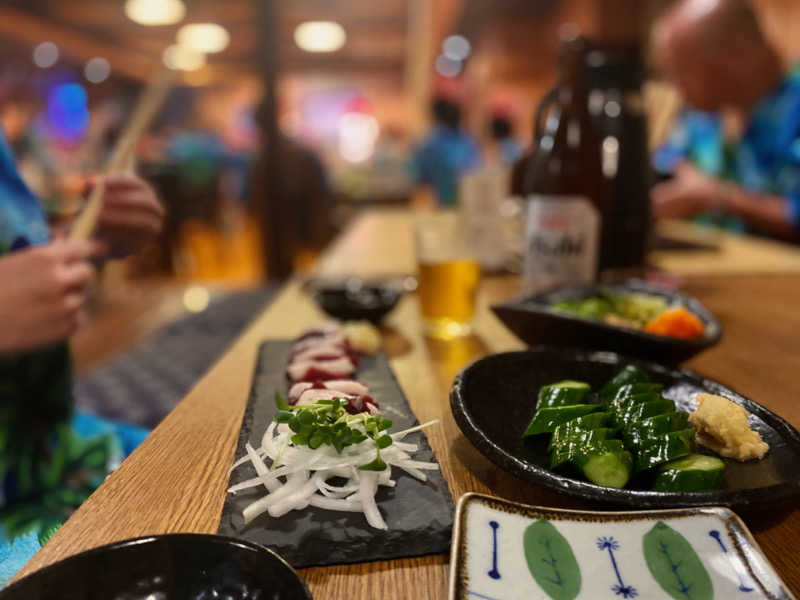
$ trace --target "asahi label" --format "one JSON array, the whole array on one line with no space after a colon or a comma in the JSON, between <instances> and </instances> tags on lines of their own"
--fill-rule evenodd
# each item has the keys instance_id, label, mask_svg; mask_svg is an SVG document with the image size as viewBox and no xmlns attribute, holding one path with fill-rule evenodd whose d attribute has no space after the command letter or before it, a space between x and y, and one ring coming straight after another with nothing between
<instances>
[{"instance_id":1,"label":"asahi label","mask_svg":"<svg viewBox=\"0 0 800 600\"><path fill-rule=\"evenodd\" d=\"M526 244L524 263L525 288L529 291L539 291L570 283L584 283L594 281L598 259L600 228L600 214L588 198L577 196L529 195L526 200L527 208L525 234Z\"/></svg>"}]
</instances>

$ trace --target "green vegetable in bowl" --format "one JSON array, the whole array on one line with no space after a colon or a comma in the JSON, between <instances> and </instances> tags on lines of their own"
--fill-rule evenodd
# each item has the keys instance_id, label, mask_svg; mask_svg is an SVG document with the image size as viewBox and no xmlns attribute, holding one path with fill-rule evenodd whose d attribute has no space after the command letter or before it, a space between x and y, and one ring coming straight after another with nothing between
<instances>
[{"instance_id":1,"label":"green vegetable in bowl","mask_svg":"<svg viewBox=\"0 0 800 600\"><path fill-rule=\"evenodd\" d=\"M688 412L676 411L675 402L661 395L662 384L650 382L647 372L628 364L596 393L592 394L589 385L579 381L565 380L546 385L540 389L536 410L522 437L548 436L550 469L571 471L596 484L609 487L625 487L632 476L636 475L637 486L651 480L653 490L667 492L696 492L717 489L724 478L724 463L715 458L692 454L694 431L687 427Z\"/></svg>"},{"instance_id":2,"label":"green vegetable in bowl","mask_svg":"<svg viewBox=\"0 0 800 600\"><path fill-rule=\"evenodd\" d=\"M602 289L596 294L582 299L572 300L565 300L553 303L549 306L554 311L567 313L582 318L598 321L604 321L619 325L624 324L639 328L669 308L669 303L664 297L642 293L616 293L608 289Z\"/></svg>"},{"instance_id":3,"label":"green vegetable in bowl","mask_svg":"<svg viewBox=\"0 0 800 600\"><path fill-rule=\"evenodd\" d=\"M602 297L597 296L579 300L566 300L554 303L549 307L553 310L568 313L580 317L592 320L601 320L608 314L614 311L614 306L612 302Z\"/></svg>"}]
</instances>

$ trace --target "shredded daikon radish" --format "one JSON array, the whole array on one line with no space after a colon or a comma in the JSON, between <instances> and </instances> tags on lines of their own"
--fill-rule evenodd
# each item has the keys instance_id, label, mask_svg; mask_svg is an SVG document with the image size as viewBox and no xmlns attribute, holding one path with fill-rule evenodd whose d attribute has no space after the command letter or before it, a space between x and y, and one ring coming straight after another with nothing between
<instances>
[{"instance_id":1,"label":"shredded daikon radish","mask_svg":"<svg viewBox=\"0 0 800 600\"><path fill-rule=\"evenodd\" d=\"M392 444L381 450L379 455L386 465L381 471L359 469L376 459L376 442L371 438L345 447L338 451L332 446L323 444L314 449L306 445L298 446L291 442L293 432L284 424L271 423L262 437L260 448L254 448L248 443L245 447L247 454L234 463L233 470L248 462L255 468L257 477L243 481L229 488L230 494L253 489L263 485L269 493L249 504L243 511L244 521L248 523L265 513L276 519L294 510L302 510L309 506L332 511L363 512L368 523L377 529L387 529L387 525L377 505L375 497L379 486L395 487L395 482L391 477L392 467L396 467L423 481L427 479L424 471L438 469L438 464L413 460L410 454L420 449L418 444L399 441L406 436L438 422L432 421L391 435ZM342 485L334 485L327 481L336 478L346 480Z\"/></svg>"},{"instance_id":2,"label":"shredded daikon radish","mask_svg":"<svg viewBox=\"0 0 800 600\"><path fill-rule=\"evenodd\" d=\"M377 487L377 474L369 472L361 473L361 479L359 491L359 498L361 502L366 519L371 526L378 529L389 529L382 517L375 501L375 495Z\"/></svg>"},{"instance_id":3,"label":"shredded daikon radish","mask_svg":"<svg viewBox=\"0 0 800 600\"><path fill-rule=\"evenodd\" d=\"M389 435L396 441L401 440L408 434L416 432L433 425L439 423L438 419L401 431Z\"/></svg>"},{"instance_id":4,"label":"shredded daikon radish","mask_svg":"<svg viewBox=\"0 0 800 600\"><path fill-rule=\"evenodd\" d=\"M359 512L364 512L360 501L341 499L336 499L323 497L316 494L311 497L309 505L319 508L334 511Z\"/></svg>"}]
</instances>

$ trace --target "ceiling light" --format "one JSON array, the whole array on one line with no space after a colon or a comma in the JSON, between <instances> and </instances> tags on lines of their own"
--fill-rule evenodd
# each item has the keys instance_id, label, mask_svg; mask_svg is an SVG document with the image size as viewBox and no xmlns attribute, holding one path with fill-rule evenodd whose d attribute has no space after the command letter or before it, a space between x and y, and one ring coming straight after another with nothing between
<instances>
[{"instance_id":1,"label":"ceiling light","mask_svg":"<svg viewBox=\"0 0 800 600\"><path fill-rule=\"evenodd\" d=\"M173 44L166 49L163 54L163 62L169 69L187 71L195 71L200 69L206 65L206 58L205 54L191 50L179 44Z\"/></svg>"},{"instance_id":2,"label":"ceiling light","mask_svg":"<svg viewBox=\"0 0 800 600\"><path fill-rule=\"evenodd\" d=\"M84 75L89 82L97 84L102 82L108 78L111 70L110 63L104 58L100 57L96 57L88 60L84 68Z\"/></svg>"},{"instance_id":3,"label":"ceiling light","mask_svg":"<svg viewBox=\"0 0 800 600\"><path fill-rule=\"evenodd\" d=\"M179 22L184 18L187 9L181 0L126 0L124 11L127 17L138 24L150 26L169 25Z\"/></svg>"},{"instance_id":4,"label":"ceiling light","mask_svg":"<svg viewBox=\"0 0 800 600\"><path fill-rule=\"evenodd\" d=\"M346 39L346 34L344 29L340 24L330 21L308 21L300 24L295 30L294 35L294 39L298 47L309 52L332 52L338 50L344 46Z\"/></svg>"},{"instance_id":5,"label":"ceiling light","mask_svg":"<svg viewBox=\"0 0 800 600\"><path fill-rule=\"evenodd\" d=\"M177 34L177 40L180 45L195 52L208 53L214 53L222 51L228 46L230 39L229 34L225 28L215 23L197 23L185 25L180 28Z\"/></svg>"},{"instance_id":6,"label":"ceiling light","mask_svg":"<svg viewBox=\"0 0 800 600\"><path fill-rule=\"evenodd\" d=\"M36 65L41 68L48 68L54 65L58 61L59 55L58 47L51 41L41 43L35 47L33 54L33 60Z\"/></svg>"},{"instance_id":7,"label":"ceiling light","mask_svg":"<svg viewBox=\"0 0 800 600\"><path fill-rule=\"evenodd\" d=\"M452 59L446 55L443 54L438 56L435 62L435 69L441 76L449 78L456 77L461 72L462 66L461 61Z\"/></svg>"},{"instance_id":8,"label":"ceiling light","mask_svg":"<svg viewBox=\"0 0 800 600\"><path fill-rule=\"evenodd\" d=\"M444 40L442 46L443 54L451 60L462 61L467 58L471 50L471 46L469 42L464 36L458 35L451 35Z\"/></svg>"}]
</instances>

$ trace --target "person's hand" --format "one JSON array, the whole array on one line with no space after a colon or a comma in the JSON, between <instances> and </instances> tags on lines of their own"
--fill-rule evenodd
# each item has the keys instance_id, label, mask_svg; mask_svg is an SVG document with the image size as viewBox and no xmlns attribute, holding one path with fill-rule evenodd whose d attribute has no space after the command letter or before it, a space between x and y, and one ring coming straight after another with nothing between
<instances>
[{"instance_id":1,"label":"person's hand","mask_svg":"<svg viewBox=\"0 0 800 600\"><path fill-rule=\"evenodd\" d=\"M689 163L682 163L677 169L672 179L653 186L651 193L653 215L657 218L687 218L712 209L718 200L720 184L718 180L705 174Z\"/></svg>"},{"instance_id":2,"label":"person's hand","mask_svg":"<svg viewBox=\"0 0 800 600\"><path fill-rule=\"evenodd\" d=\"M139 250L158 235L161 231L165 212L153 189L141 178L129 173L118 173L105 176L105 188L102 207L98 220L98 238L108 243L111 257L120 258ZM96 180L88 182L87 195L96 184Z\"/></svg>"},{"instance_id":3,"label":"person's hand","mask_svg":"<svg viewBox=\"0 0 800 600\"><path fill-rule=\"evenodd\" d=\"M84 290L95 276L95 270L90 260L99 256L105 251L103 245L96 241L75 241L57 240L45 246L28 248L0 257L0 279L4 284L0 289L0 352L26 351L65 339L77 329L81 321L85 298Z\"/></svg>"}]
</instances>

